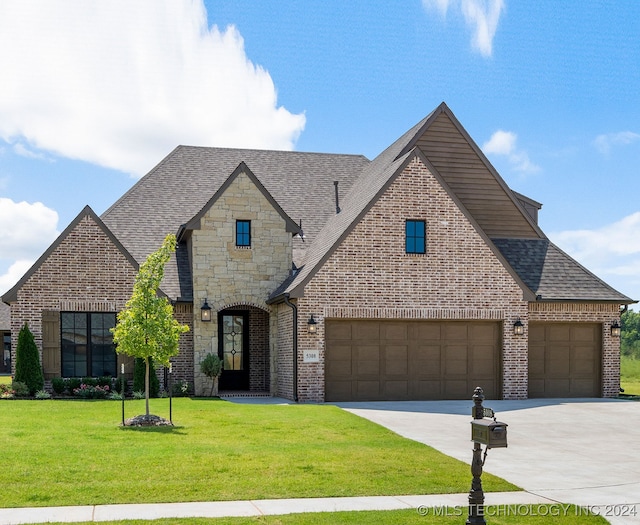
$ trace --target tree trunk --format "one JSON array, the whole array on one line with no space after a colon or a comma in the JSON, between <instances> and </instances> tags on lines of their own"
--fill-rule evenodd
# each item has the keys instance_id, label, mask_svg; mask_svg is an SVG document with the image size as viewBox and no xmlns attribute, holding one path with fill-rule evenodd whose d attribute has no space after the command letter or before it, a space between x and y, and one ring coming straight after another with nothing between
<instances>
[{"instance_id":1,"label":"tree trunk","mask_svg":"<svg viewBox=\"0 0 640 525\"><path fill-rule=\"evenodd\" d=\"M146 411L146 416L150 415L149 407L150 377L150 370L149 357L145 357L145 389Z\"/></svg>"}]
</instances>

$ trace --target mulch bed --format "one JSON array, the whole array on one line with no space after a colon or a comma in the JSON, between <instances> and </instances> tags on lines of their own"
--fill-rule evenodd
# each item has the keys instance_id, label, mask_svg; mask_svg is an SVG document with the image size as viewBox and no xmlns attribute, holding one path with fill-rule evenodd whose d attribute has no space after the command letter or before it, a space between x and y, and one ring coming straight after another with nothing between
<instances>
[{"instance_id":1,"label":"mulch bed","mask_svg":"<svg viewBox=\"0 0 640 525\"><path fill-rule=\"evenodd\" d=\"M125 420L124 426L144 427L161 426L173 426L173 424L168 420L159 416L153 415L139 415Z\"/></svg>"}]
</instances>

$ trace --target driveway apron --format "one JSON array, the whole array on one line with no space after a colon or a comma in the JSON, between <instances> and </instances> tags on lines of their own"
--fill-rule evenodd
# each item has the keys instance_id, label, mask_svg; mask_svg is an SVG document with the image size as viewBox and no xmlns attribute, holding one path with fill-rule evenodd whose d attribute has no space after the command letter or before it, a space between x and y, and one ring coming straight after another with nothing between
<instances>
[{"instance_id":1,"label":"driveway apron","mask_svg":"<svg viewBox=\"0 0 640 525\"><path fill-rule=\"evenodd\" d=\"M484 406L495 411L497 420L508 424L508 448L489 449L484 470L501 477L530 492L556 501L590 507L614 524L640 523L640 403L628 400L588 399L550 399L546 400L485 400ZM470 420L473 401L353 402L335 404L346 410L386 427L400 435L430 446L448 455L470 464L472 453ZM490 493L485 503L490 504Z\"/></svg>"}]
</instances>

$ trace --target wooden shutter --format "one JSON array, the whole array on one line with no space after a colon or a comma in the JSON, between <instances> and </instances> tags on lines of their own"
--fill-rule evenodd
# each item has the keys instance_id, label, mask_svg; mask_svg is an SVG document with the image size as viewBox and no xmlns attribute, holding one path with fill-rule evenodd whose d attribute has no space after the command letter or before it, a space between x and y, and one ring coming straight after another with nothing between
<instances>
[{"instance_id":1,"label":"wooden shutter","mask_svg":"<svg viewBox=\"0 0 640 525\"><path fill-rule=\"evenodd\" d=\"M61 376L61 355L60 332L60 312L56 311L42 311L42 362L44 375L45 379L50 379Z\"/></svg>"}]
</instances>

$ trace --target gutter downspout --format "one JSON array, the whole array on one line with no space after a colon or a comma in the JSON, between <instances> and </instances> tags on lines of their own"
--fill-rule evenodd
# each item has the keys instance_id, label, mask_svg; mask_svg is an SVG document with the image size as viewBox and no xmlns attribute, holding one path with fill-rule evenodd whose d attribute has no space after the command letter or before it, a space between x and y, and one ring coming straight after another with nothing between
<instances>
[{"instance_id":1,"label":"gutter downspout","mask_svg":"<svg viewBox=\"0 0 640 525\"><path fill-rule=\"evenodd\" d=\"M298 317L298 313L297 306L289 301L290 294L286 293L284 295L284 303L293 310L293 392L294 402L298 403L298 387L297 383L298 369L297 357L298 351L298 335L297 331Z\"/></svg>"}]
</instances>

